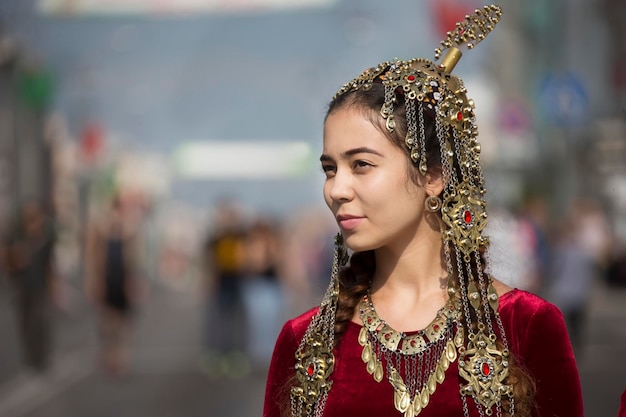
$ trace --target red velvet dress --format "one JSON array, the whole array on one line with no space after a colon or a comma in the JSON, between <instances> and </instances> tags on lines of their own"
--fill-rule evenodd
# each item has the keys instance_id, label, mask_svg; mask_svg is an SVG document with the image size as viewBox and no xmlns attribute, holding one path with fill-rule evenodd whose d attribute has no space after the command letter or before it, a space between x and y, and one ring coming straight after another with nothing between
<instances>
[{"instance_id":1,"label":"red velvet dress","mask_svg":"<svg viewBox=\"0 0 626 417\"><path fill-rule=\"evenodd\" d=\"M530 293L516 289L500 297L500 313L510 349L535 378L537 389L537 417L583 417L582 396L578 372L562 314L555 306ZM331 378L333 382L324 411L324 417L402 417L393 404L393 389L386 377L379 383L368 373L361 359L362 348L357 339L361 326L351 322L335 351L335 367ZM289 385L294 377L295 352L311 318L318 309L313 309L285 324L277 340L268 376L263 417L279 417L288 400ZM430 398L430 404L418 415L422 417L462 417L463 413L459 389L461 381L458 372L458 360L447 369L445 380ZM479 416L472 401L468 401L471 416Z\"/></svg>"}]
</instances>

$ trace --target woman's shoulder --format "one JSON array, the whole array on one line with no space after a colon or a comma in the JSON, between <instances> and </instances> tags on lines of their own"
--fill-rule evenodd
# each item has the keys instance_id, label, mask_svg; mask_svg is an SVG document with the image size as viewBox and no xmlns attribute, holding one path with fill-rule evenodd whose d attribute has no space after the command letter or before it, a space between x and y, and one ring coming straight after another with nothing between
<instances>
[{"instance_id":1,"label":"woman's shoulder","mask_svg":"<svg viewBox=\"0 0 626 417\"><path fill-rule=\"evenodd\" d=\"M314 307L297 316L290 319L284 324L283 328L283 332L288 331L295 336L298 340L302 338L308 326L312 319L319 310L319 307Z\"/></svg>"},{"instance_id":2,"label":"woman's shoulder","mask_svg":"<svg viewBox=\"0 0 626 417\"><path fill-rule=\"evenodd\" d=\"M543 312L547 313L552 312L559 312L559 309L555 305L541 297L533 293L516 288L514 288L500 296L500 307L499 305L500 314L517 313L534 314Z\"/></svg>"},{"instance_id":3,"label":"woman's shoulder","mask_svg":"<svg viewBox=\"0 0 626 417\"><path fill-rule=\"evenodd\" d=\"M513 351L526 358L533 355L534 349L538 346L544 346L549 345L561 354L567 354L571 349L563 314L555 305L535 294L519 289L514 289L500 297L499 313L510 345Z\"/></svg>"}]
</instances>

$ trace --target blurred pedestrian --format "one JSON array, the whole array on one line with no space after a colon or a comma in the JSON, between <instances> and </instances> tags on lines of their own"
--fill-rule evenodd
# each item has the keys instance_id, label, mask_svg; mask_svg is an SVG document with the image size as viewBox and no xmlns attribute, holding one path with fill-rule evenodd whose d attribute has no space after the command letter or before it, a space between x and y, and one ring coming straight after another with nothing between
<instances>
[{"instance_id":1,"label":"blurred pedestrian","mask_svg":"<svg viewBox=\"0 0 626 417\"><path fill-rule=\"evenodd\" d=\"M574 349L578 350L582 342L584 320L593 279L593 261L589 253L585 251L577 239L577 223L570 218L566 218L561 223L561 225L554 230L552 253L550 265L549 281L547 285L546 297L558 306L563 313Z\"/></svg>"},{"instance_id":2,"label":"blurred pedestrian","mask_svg":"<svg viewBox=\"0 0 626 417\"><path fill-rule=\"evenodd\" d=\"M606 277L607 273L613 254L614 240L608 218L599 202L590 198L583 198L575 201L572 205L573 211L572 215L578 225L578 233L576 238L581 246L592 259L594 280L600 280Z\"/></svg>"},{"instance_id":3,"label":"blurred pedestrian","mask_svg":"<svg viewBox=\"0 0 626 417\"><path fill-rule=\"evenodd\" d=\"M15 300L25 364L31 369L39 372L44 371L49 367L52 347L52 308L59 300L59 284L54 261L55 232L52 219L40 202L28 202L20 209L17 229L5 251L5 260L9 278L15 291Z\"/></svg>"},{"instance_id":4,"label":"blurred pedestrian","mask_svg":"<svg viewBox=\"0 0 626 417\"><path fill-rule=\"evenodd\" d=\"M206 348L203 366L209 375L217 377L226 375L238 378L245 375L251 370L246 347L247 334L242 292L242 282L244 271L244 227L243 220L234 204L224 202L218 206L214 222L214 230L208 237L203 248L207 285L207 295Z\"/></svg>"},{"instance_id":5,"label":"blurred pedestrian","mask_svg":"<svg viewBox=\"0 0 626 417\"><path fill-rule=\"evenodd\" d=\"M247 343L249 356L255 366L262 369L269 365L274 344L283 322L284 300L282 293L281 253L279 227L270 220L258 219L247 231L243 241L245 272L242 289L248 329L248 339Z\"/></svg>"},{"instance_id":6,"label":"blurred pedestrian","mask_svg":"<svg viewBox=\"0 0 626 417\"><path fill-rule=\"evenodd\" d=\"M87 265L86 288L88 296L95 304L97 315L100 346L99 361L104 372L113 377L126 375L130 370L131 361L129 347L133 321L133 312L140 298L141 288L138 275L138 242L139 222L132 209L123 200L120 194L115 194L111 199L109 206L90 225L87 237Z\"/></svg>"},{"instance_id":7,"label":"blurred pedestrian","mask_svg":"<svg viewBox=\"0 0 626 417\"><path fill-rule=\"evenodd\" d=\"M610 232L597 205L588 200L575 200L570 205L561 221L557 223L551 257L547 297L559 307L564 315L573 346L577 351L583 345L584 337L584 325L594 282L599 281L607 266L610 253Z\"/></svg>"},{"instance_id":8,"label":"blurred pedestrian","mask_svg":"<svg viewBox=\"0 0 626 417\"><path fill-rule=\"evenodd\" d=\"M524 283L523 288L538 294L544 289L548 274L550 258L550 246L548 240L548 208L545 199L538 195L530 195L525 198L517 215L518 223L516 233L521 244L521 249L527 259L523 268L525 276L523 279Z\"/></svg>"},{"instance_id":9,"label":"blurred pedestrian","mask_svg":"<svg viewBox=\"0 0 626 417\"><path fill-rule=\"evenodd\" d=\"M614 251L606 270L605 278L608 285L614 287L626 287L626 242L620 241L616 241L614 247Z\"/></svg>"}]
</instances>

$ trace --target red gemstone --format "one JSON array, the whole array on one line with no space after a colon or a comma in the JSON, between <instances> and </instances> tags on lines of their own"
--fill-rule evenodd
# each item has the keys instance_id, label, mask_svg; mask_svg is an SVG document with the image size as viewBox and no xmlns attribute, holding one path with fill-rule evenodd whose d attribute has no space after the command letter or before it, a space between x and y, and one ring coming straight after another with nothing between
<instances>
[{"instance_id":1,"label":"red gemstone","mask_svg":"<svg viewBox=\"0 0 626 417\"><path fill-rule=\"evenodd\" d=\"M407 75L407 79L410 83L411 82L415 81L416 78L415 75L409 75L408 77Z\"/></svg>"},{"instance_id":2,"label":"red gemstone","mask_svg":"<svg viewBox=\"0 0 626 417\"><path fill-rule=\"evenodd\" d=\"M410 347L415 347L416 343L416 342L415 340L411 340L410 345L412 346Z\"/></svg>"},{"instance_id":3,"label":"red gemstone","mask_svg":"<svg viewBox=\"0 0 626 417\"><path fill-rule=\"evenodd\" d=\"M464 221L469 224L472 220L473 217L471 212L468 210L467 209L464 213Z\"/></svg>"},{"instance_id":4,"label":"red gemstone","mask_svg":"<svg viewBox=\"0 0 626 417\"><path fill-rule=\"evenodd\" d=\"M391 334L387 333L388 334L384 334L386 335L384 336L386 340L389 340L391 338Z\"/></svg>"},{"instance_id":5,"label":"red gemstone","mask_svg":"<svg viewBox=\"0 0 626 417\"><path fill-rule=\"evenodd\" d=\"M457 119L458 121L462 121L463 119L463 114L462 112L458 112L457 115Z\"/></svg>"},{"instance_id":6,"label":"red gemstone","mask_svg":"<svg viewBox=\"0 0 626 417\"><path fill-rule=\"evenodd\" d=\"M483 375L486 376L490 375L491 370L490 369L489 364L486 362L485 361L482 365L482 369L481 370Z\"/></svg>"},{"instance_id":7,"label":"red gemstone","mask_svg":"<svg viewBox=\"0 0 626 417\"><path fill-rule=\"evenodd\" d=\"M367 319L368 324L371 324L372 322L372 318L371 317Z\"/></svg>"},{"instance_id":8,"label":"red gemstone","mask_svg":"<svg viewBox=\"0 0 626 417\"><path fill-rule=\"evenodd\" d=\"M307 372L309 376L312 376L314 371L314 365L312 364L310 364L307 369Z\"/></svg>"},{"instance_id":9,"label":"red gemstone","mask_svg":"<svg viewBox=\"0 0 626 417\"><path fill-rule=\"evenodd\" d=\"M434 331L438 331L440 327L438 327L440 326L435 324L433 327Z\"/></svg>"}]
</instances>

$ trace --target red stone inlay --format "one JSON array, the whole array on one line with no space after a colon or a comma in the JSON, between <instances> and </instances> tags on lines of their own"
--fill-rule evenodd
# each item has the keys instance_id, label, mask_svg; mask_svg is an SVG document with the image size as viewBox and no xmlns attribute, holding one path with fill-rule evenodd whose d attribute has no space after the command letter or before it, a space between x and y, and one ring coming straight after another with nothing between
<instances>
[{"instance_id":1,"label":"red stone inlay","mask_svg":"<svg viewBox=\"0 0 626 417\"><path fill-rule=\"evenodd\" d=\"M368 324L371 324L372 322L372 318L371 317L367 319Z\"/></svg>"},{"instance_id":2,"label":"red stone inlay","mask_svg":"<svg viewBox=\"0 0 626 417\"><path fill-rule=\"evenodd\" d=\"M391 338L391 334L387 333L388 334L384 334L386 335L384 336L386 340L389 340Z\"/></svg>"},{"instance_id":3,"label":"red stone inlay","mask_svg":"<svg viewBox=\"0 0 626 417\"><path fill-rule=\"evenodd\" d=\"M440 326L435 324L433 327L434 331L438 331L440 327L438 327Z\"/></svg>"},{"instance_id":4,"label":"red stone inlay","mask_svg":"<svg viewBox=\"0 0 626 417\"><path fill-rule=\"evenodd\" d=\"M310 364L307 369L307 372L309 376L312 376L314 371L314 365L312 364Z\"/></svg>"},{"instance_id":5,"label":"red stone inlay","mask_svg":"<svg viewBox=\"0 0 626 417\"><path fill-rule=\"evenodd\" d=\"M414 346L415 348L416 342L415 340L411 340L410 344L413 348Z\"/></svg>"},{"instance_id":6,"label":"red stone inlay","mask_svg":"<svg viewBox=\"0 0 626 417\"><path fill-rule=\"evenodd\" d=\"M485 361L482 365L481 371L484 376L489 376L491 371L488 363L486 362Z\"/></svg>"},{"instance_id":7,"label":"red stone inlay","mask_svg":"<svg viewBox=\"0 0 626 417\"><path fill-rule=\"evenodd\" d=\"M407 79L410 83L411 82L415 81L416 78L415 75L409 75L408 77L407 75Z\"/></svg>"},{"instance_id":8,"label":"red stone inlay","mask_svg":"<svg viewBox=\"0 0 626 417\"><path fill-rule=\"evenodd\" d=\"M464 219L465 223L469 223L471 222L473 217L471 212L468 210L467 209L464 213Z\"/></svg>"},{"instance_id":9,"label":"red stone inlay","mask_svg":"<svg viewBox=\"0 0 626 417\"><path fill-rule=\"evenodd\" d=\"M463 119L463 114L462 112L458 112L457 115L457 119L458 121L462 121Z\"/></svg>"}]
</instances>

